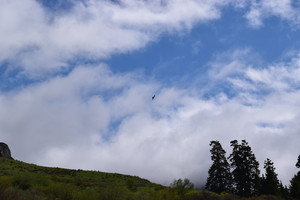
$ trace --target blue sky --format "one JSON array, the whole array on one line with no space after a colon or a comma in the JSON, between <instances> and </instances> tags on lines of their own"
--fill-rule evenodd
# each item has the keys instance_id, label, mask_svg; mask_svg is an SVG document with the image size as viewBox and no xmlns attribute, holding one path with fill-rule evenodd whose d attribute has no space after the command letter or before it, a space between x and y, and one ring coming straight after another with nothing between
<instances>
[{"instance_id":1,"label":"blue sky","mask_svg":"<svg viewBox=\"0 0 300 200\"><path fill-rule=\"evenodd\" d=\"M54 1L34 0L0 0L0 139L10 145L14 159L43 165L97 170L137 175L168 186L173 179L187 177L199 186L205 182L210 162L209 145L210 140L219 140L230 155L229 142L234 139L247 139L262 166L265 159L270 158L274 163L280 178L286 185L296 172L295 163L299 153L300 79L300 22L299 1L281 0L188 0L155 0L151 1L133 0L110 1L106 0L58 0ZM155 93L156 99L150 99Z\"/></svg>"}]
</instances>

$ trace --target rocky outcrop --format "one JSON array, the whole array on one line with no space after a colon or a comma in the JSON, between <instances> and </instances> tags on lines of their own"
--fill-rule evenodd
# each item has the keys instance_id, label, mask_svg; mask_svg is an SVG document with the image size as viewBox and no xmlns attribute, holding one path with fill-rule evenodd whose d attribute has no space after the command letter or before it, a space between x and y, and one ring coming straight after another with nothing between
<instances>
[{"instance_id":1,"label":"rocky outcrop","mask_svg":"<svg viewBox=\"0 0 300 200\"><path fill-rule=\"evenodd\" d=\"M0 157L11 159L14 159L11 157L11 153L9 148L7 144L0 142Z\"/></svg>"}]
</instances>

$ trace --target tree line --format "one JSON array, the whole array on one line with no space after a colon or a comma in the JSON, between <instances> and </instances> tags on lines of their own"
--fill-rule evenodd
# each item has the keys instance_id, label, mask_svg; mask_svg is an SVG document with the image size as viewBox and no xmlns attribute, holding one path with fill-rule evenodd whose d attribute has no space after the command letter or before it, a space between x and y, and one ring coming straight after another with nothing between
<instances>
[{"instance_id":1,"label":"tree line","mask_svg":"<svg viewBox=\"0 0 300 200\"><path fill-rule=\"evenodd\" d=\"M260 175L259 164L251 148L246 140L242 140L240 144L237 140L234 140L229 143L233 150L227 159L226 152L219 141L210 141L211 150L210 148L212 162L213 162L208 172L208 176L205 189L217 193L221 193L223 192L235 194L242 197L252 197L262 195L272 195L279 196L285 199L300 199L300 171L291 179L289 187L283 186L282 182L278 180L278 175L275 171L274 163L268 157L264 163L264 168L265 172L261 177ZM300 168L300 154L295 167Z\"/></svg>"}]
</instances>

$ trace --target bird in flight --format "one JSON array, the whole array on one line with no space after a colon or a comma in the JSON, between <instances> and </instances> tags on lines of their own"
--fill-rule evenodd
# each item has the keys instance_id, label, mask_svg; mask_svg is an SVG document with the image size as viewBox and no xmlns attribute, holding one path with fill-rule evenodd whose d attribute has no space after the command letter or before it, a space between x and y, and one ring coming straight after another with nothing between
<instances>
[{"instance_id":1,"label":"bird in flight","mask_svg":"<svg viewBox=\"0 0 300 200\"><path fill-rule=\"evenodd\" d=\"M154 94L152 97L152 100L154 100L155 96Z\"/></svg>"}]
</instances>

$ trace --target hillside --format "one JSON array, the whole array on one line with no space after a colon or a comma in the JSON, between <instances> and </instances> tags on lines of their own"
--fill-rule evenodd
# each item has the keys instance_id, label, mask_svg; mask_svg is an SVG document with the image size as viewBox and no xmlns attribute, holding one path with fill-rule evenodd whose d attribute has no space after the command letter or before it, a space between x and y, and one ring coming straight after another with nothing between
<instances>
[{"instance_id":1,"label":"hillside","mask_svg":"<svg viewBox=\"0 0 300 200\"><path fill-rule=\"evenodd\" d=\"M0 200L44 200L48 199L53 200L161 200L177 200L181 199L186 200L237 200L241 199L246 200L246 198L240 198L234 195L228 194L216 194L211 192L199 190L184 190L184 188L170 188L159 185L138 177L113 173L106 173L95 171L73 170L69 169L57 168L43 167L14 160L2 158L0 156ZM249 198L249 200L279 200L280 198L272 196L262 196L254 198Z\"/></svg>"},{"instance_id":2,"label":"hillside","mask_svg":"<svg viewBox=\"0 0 300 200\"><path fill-rule=\"evenodd\" d=\"M65 200L72 199L84 200L101 199L109 200L118 199L140 199L139 196L150 196L159 199L161 195L166 197L166 188L160 185L151 183L147 180L138 177L111 173L107 173L92 171L74 170L58 168L43 167L18 161L0 158L0 199L61 199Z\"/></svg>"}]
</instances>

